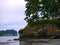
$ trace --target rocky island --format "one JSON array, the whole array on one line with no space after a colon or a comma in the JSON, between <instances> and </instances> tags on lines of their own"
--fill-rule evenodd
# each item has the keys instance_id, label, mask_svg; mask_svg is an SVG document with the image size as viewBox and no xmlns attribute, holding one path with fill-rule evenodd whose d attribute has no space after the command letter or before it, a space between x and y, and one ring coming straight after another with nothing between
<instances>
[{"instance_id":1,"label":"rocky island","mask_svg":"<svg viewBox=\"0 0 60 45\"><path fill-rule=\"evenodd\" d=\"M26 27L24 29L20 29L19 33L20 35L20 39L24 38L22 39L29 39L27 38L32 39L60 39L60 8L59 4L60 6L60 1L58 0L25 0L26 2L26 6L25 15L26 17L24 19L27 23Z\"/></svg>"},{"instance_id":2,"label":"rocky island","mask_svg":"<svg viewBox=\"0 0 60 45\"><path fill-rule=\"evenodd\" d=\"M34 26L36 25L33 26L27 25L25 28L20 30L19 32L20 36L20 40L22 38L27 38L25 39L30 38L32 38L35 39L33 38L37 39L35 38L42 39L47 39L54 38L52 39L59 38L60 40L60 30L59 26L60 28L59 22L60 24L60 20L59 19L55 19L49 20L51 19L47 20L43 19L45 20L40 20L40 22L34 23L38 25ZM57 23L57 21L58 21L58 22Z\"/></svg>"}]
</instances>

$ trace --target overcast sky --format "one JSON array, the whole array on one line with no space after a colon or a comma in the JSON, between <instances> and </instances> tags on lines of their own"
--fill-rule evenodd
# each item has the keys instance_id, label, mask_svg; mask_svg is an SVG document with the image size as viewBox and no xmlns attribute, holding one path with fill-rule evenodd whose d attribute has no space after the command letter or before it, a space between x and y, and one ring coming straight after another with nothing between
<instances>
[{"instance_id":1,"label":"overcast sky","mask_svg":"<svg viewBox=\"0 0 60 45\"><path fill-rule=\"evenodd\" d=\"M25 4L24 0L0 0L0 29L13 29L18 30L25 27L27 23L24 21L24 16L25 18L24 12L25 14L24 10L25 12Z\"/></svg>"}]
</instances>

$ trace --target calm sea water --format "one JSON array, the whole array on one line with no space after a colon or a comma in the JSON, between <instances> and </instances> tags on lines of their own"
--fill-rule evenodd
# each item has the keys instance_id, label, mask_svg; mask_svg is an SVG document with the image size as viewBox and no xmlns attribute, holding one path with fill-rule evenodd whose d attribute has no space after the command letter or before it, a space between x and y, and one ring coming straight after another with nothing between
<instances>
[{"instance_id":1,"label":"calm sea water","mask_svg":"<svg viewBox=\"0 0 60 45\"><path fill-rule=\"evenodd\" d=\"M0 36L0 45L20 45L20 43L21 42L17 41L12 40L20 37L18 36Z\"/></svg>"},{"instance_id":2,"label":"calm sea water","mask_svg":"<svg viewBox=\"0 0 60 45\"><path fill-rule=\"evenodd\" d=\"M48 42L43 43L36 41L38 42L34 42L22 41L16 41L12 40L19 37L18 36L0 36L0 45L60 45L60 39L53 39L51 42L47 43ZM9 40L10 40L10 41L9 42Z\"/></svg>"},{"instance_id":3,"label":"calm sea water","mask_svg":"<svg viewBox=\"0 0 60 45\"><path fill-rule=\"evenodd\" d=\"M43 43L37 42L25 42L27 41L20 42L20 45L60 45L60 39L53 39L51 42L47 43L48 42Z\"/></svg>"}]
</instances>

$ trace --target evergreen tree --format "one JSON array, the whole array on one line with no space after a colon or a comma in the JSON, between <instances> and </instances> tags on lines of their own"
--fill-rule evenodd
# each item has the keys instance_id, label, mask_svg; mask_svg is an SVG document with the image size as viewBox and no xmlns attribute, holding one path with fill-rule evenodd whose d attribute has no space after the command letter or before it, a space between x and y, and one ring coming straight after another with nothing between
<instances>
[{"instance_id":1,"label":"evergreen tree","mask_svg":"<svg viewBox=\"0 0 60 45\"><path fill-rule=\"evenodd\" d=\"M25 20L29 23L27 24L32 23L33 23L37 21L38 20L47 18L46 19L50 18L48 19L52 18L52 19L56 18L60 18L60 0L24 0L27 1L26 6L26 11L25 12L26 16Z\"/></svg>"}]
</instances>

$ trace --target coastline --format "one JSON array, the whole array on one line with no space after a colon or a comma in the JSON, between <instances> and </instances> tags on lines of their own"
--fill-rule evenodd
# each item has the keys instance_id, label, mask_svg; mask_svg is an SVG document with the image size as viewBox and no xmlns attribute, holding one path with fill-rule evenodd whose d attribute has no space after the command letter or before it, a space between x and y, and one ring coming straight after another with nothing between
<instances>
[{"instance_id":1,"label":"coastline","mask_svg":"<svg viewBox=\"0 0 60 45\"><path fill-rule=\"evenodd\" d=\"M34 38L20 38L19 41L31 42L36 42L47 43L51 42L53 39L46 39Z\"/></svg>"}]
</instances>

